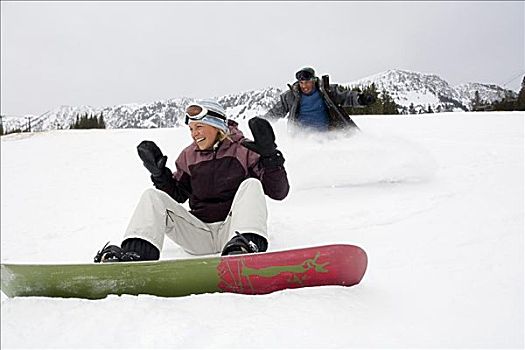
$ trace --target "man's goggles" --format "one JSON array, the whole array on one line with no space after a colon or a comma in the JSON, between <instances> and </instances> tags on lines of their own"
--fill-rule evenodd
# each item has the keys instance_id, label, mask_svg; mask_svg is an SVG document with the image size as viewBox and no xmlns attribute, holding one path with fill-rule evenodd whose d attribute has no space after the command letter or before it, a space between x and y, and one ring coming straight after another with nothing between
<instances>
[{"instance_id":1,"label":"man's goggles","mask_svg":"<svg viewBox=\"0 0 525 350\"><path fill-rule=\"evenodd\" d=\"M202 106L198 104L192 104L186 108L185 117L185 124L189 124L190 120L195 121L202 120L205 116L209 116L219 118L223 120L226 120L225 116L219 113L209 110L205 107Z\"/></svg>"},{"instance_id":2,"label":"man's goggles","mask_svg":"<svg viewBox=\"0 0 525 350\"><path fill-rule=\"evenodd\" d=\"M304 70L296 73L296 79L299 81L308 81L313 79L315 75L308 71L304 71Z\"/></svg>"}]
</instances>

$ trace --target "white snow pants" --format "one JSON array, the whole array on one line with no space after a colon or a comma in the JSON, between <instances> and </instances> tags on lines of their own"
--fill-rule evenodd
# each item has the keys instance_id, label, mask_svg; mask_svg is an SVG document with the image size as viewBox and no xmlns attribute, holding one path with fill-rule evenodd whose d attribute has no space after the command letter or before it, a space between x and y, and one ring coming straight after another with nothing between
<instances>
[{"instance_id":1,"label":"white snow pants","mask_svg":"<svg viewBox=\"0 0 525 350\"><path fill-rule=\"evenodd\" d=\"M231 208L224 222L205 223L190 213L181 205L164 192L153 188L147 189L142 195L126 230L124 240L130 238L141 238L151 243L161 251L163 246L164 238L166 236L182 247L186 251L191 254L200 255L211 254L221 252L225 244L234 236L236 231L240 233L254 233L267 238L267 210L265 197L261 182L253 177L242 182L235 194Z\"/></svg>"}]
</instances>

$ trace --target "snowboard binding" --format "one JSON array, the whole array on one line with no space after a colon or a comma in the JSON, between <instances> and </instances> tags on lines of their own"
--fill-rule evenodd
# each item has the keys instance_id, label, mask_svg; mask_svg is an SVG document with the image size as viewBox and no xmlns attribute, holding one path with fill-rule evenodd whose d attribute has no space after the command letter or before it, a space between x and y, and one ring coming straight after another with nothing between
<instances>
[{"instance_id":1,"label":"snowboard binding","mask_svg":"<svg viewBox=\"0 0 525 350\"><path fill-rule=\"evenodd\" d=\"M119 247L114 245L108 245L109 243L108 241L101 250L97 252L96 256L94 258L94 263L119 262L123 262L136 261L140 260L140 255L134 252L130 251L126 251Z\"/></svg>"},{"instance_id":2,"label":"snowboard binding","mask_svg":"<svg viewBox=\"0 0 525 350\"><path fill-rule=\"evenodd\" d=\"M225 246L221 254L222 256L231 255L235 255L252 253L256 253L260 251L259 247L253 241L249 240L244 236L238 232L236 232L236 236L231 239Z\"/></svg>"}]
</instances>

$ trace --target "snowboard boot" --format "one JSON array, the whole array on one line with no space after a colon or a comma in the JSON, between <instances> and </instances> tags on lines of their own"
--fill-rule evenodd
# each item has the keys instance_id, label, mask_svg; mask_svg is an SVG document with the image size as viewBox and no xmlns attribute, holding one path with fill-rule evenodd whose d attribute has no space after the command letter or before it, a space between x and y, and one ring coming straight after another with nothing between
<instances>
[{"instance_id":1,"label":"snowboard boot","mask_svg":"<svg viewBox=\"0 0 525 350\"><path fill-rule=\"evenodd\" d=\"M235 255L253 253L262 252L266 251L268 245L267 240L263 237L259 235L251 233L245 233L241 234L238 232L236 232L236 236L231 239L225 246L220 256Z\"/></svg>"},{"instance_id":2,"label":"snowboard boot","mask_svg":"<svg viewBox=\"0 0 525 350\"><path fill-rule=\"evenodd\" d=\"M159 260L160 252L154 245L147 241L139 238L131 238L125 240L120 247L113 245L108 246L109 242L98 252L94 259L95 262L118 262L141 261Z\"/></svg>"},{"instance_id":3,"label":"snowboard boot","mask_svg":"<svg viewBox=\"0 0 525 350\"><path fill-rule=\"evenodd\" d=\"M137 238L128 238L122 242L121 246L125 251L137 253L141 258L138 260L144 261L159 260L160 256L160 252L158 248L157 248L150 242L143 239Z\"/></svg>"},{"instance_id":4,"label":"snowboard boot","mask_svg":"<svg viewBox=\"0 0 525 350\"><path fill-rule=\"evenodd\" d=\"M108 241L101 250L97 252L96 256L94 258L95 263L117 262L132 261L136 261L140 260L140 255L134 252L128 252L119 247L115 245L109 245Z\"/></svg>"}]
</instances>

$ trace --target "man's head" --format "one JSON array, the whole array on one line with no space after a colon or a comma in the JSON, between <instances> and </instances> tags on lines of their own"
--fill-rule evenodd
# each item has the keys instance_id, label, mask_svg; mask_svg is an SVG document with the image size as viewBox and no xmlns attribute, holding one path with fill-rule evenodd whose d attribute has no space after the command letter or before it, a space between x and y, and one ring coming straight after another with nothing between
<instances>
[{"instance_id":1,"label":"man's head","mask_svg":"<svg viewBox=\"0 0 525 350\"><path fill-rule=\"evenodd\" d=\"M192 138L201 150L211 149L216 142L224 138L228 132L228 128L226 120L226 113L223 107L215 101L211 100L200 100L187 106L185 115L186 117L185 122L190 128Z\"/></svg>"},{"instance_id":2,"label":"man's head","mask_svg":"<svg viewBox=\"0 0 525 350\"><path fill-rule=\"evenodd\" d=\"M299 86L302 93L307 94L311 94L315 87L316 78L314 69L309 67L305 67L298 71L295 76L296 76L297 81L299 82Z\"/></svg>"}]
</instances>

